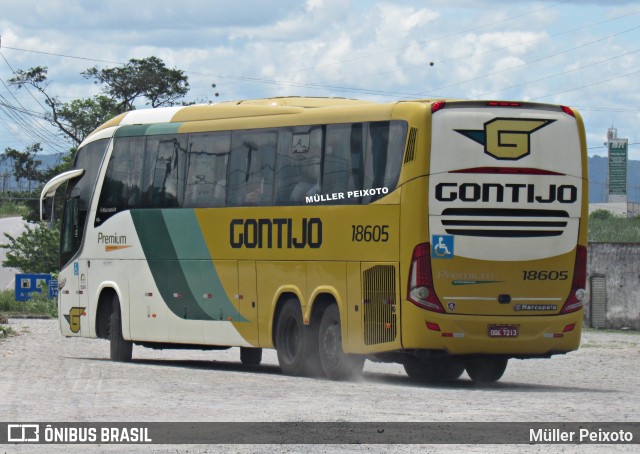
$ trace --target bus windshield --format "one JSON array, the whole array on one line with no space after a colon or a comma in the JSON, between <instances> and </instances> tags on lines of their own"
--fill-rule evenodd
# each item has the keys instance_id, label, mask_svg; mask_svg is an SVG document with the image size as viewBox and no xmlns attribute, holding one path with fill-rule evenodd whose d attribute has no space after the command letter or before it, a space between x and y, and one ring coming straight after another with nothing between
<instances>
[{"instance_id":1,"label":"bus windshield","mask_svg":"<svg viewBox=\"0 0 640 454\"><path fill-rule=\"evenodd\" d=\"M100 166L110 140L105 138L87 144L79 149L74 160L74 169L84 169L85 171L81 176L69 182L67 187L63 212L61 230L61 240L60 255L61 265L68 263L78 250L82 242L86 219Z\"/></svg>"}]
</instances>

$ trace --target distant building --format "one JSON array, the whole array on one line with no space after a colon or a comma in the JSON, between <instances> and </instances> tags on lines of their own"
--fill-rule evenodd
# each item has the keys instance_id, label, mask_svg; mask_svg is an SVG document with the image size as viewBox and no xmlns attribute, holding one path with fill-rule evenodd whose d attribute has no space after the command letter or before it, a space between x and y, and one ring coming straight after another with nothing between
<instances>
[{"instance_id":1,"label":"distant building","mask_svg":"<svg viewBox=\"0 0 640 454\"><path fill-rule=\"evenodd\" d=\"M628 139L624 138L617 138L617 128L612 127L608 129L606 146L608 150L608 203L627 203L627 186L628 150Z\"/></svg>"}]
</instances>

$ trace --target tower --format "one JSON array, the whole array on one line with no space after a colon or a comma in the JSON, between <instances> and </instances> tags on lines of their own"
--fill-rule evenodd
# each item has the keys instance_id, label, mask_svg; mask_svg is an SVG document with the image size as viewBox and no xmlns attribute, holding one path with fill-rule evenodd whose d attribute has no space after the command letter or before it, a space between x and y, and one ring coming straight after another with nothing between
<instances>
[{"instance_id":1,"label":"tower","mask_svg":"<svg viewBox=\"0 0 640 454\"><path fill-rule=\"evenodd\" d=\"M627 203L627 178L628 156L628 139L624 138L617 138L617 128L612 127L608 129L607 138L608 155L609 159L608 180L608 203Z\"/></svg>"}]
</instances>

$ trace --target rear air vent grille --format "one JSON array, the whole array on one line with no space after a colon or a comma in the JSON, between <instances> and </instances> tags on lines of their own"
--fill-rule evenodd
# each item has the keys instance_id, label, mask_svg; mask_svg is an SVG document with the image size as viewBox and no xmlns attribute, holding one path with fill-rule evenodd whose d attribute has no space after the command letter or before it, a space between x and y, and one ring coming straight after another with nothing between
<instances>
[{"instance_id":1,"label":"rear air vent grille","mask_svg":"<svg viewBox=\"0 0 640 454\"><path fill-rule=\"evenodd\" d=\"M377 265L363 272L363 300L364 336L365 345L369 345L393 342L397 334L396 292L395 277L395 267L391 265Z\"/></svg>"},{"instance_id":2,"label":"rear air vent grille","mask_svg":"<svg viewBox=\"0 0 640 454\"><path fill-rule=\"evenodd\" d=\"M409 132L407 144L407 148L405 154L404 160L404 164L408 163L414 160L417 135L417 128L411 127Z\"/></svg>"}]
</instances>

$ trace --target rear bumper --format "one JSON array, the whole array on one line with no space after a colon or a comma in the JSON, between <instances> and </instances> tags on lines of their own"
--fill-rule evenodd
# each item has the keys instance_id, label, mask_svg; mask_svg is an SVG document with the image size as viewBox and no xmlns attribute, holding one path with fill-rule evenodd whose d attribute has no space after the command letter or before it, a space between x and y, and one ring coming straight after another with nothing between
<instances>
[{"instance_id":1,"label":"rear bumper","mask_svg":"<svg viewBox=\"0 0 640 454\"><path fill-rule=\"evenodd\" d=\"M551 354L568 352L578 349L581 335L583 310L568 314L545 316L479 316L440 314L425 312L421 323L415 320L407 326L408 330L404 330L403 345L404 349L416 349L443 350L452 355L483 354L495 354L519 357L536 356L547 356ZM515 337L489 337L489 325L503 325L516 326L519 334Z\"/></svg>"}]
</instances>

